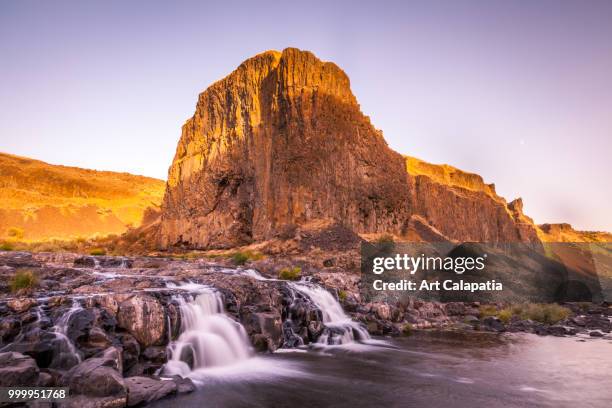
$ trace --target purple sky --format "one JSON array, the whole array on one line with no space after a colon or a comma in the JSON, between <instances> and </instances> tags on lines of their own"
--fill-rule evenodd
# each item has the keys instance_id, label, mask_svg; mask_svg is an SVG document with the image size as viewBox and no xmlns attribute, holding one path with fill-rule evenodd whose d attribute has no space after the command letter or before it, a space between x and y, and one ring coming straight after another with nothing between
<instances>
[{"instance_id":1,"label":"purple sky","mask_svg":"<svg viewBox=\"0 0 612 408\"><path fill-rule=\"evenodd\" d=\"M479 173L509 200L522 195L526 213L540 223L566 221L581 229L612 229L610 175L612 171L612 1L495 1L371 2L367 7L353 2L245 2L63 1L0 1L0 151L23 155L58 164L123 171L165 178L180 134L180 126L194 111L197 94L232 70L243 60L264 50L293 46L312 51L322 59L334 61L347 72L362 109L384 133L391 147L400 152Z\"/></svg>"}]
</instances>

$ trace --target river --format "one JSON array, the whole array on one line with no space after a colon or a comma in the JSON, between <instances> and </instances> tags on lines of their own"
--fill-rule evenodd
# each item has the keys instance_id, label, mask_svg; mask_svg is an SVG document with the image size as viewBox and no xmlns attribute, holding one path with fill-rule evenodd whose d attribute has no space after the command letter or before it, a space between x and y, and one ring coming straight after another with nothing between
<instances>
[{"instance_id":1,"label":"river","mask_svg":"<svg viewBox=\"0 0 612 408\"><path fill-rule=\"evenodd\" d=\"M542 337L523 334L501 336L487 333L460 333L418 332L408 337L383 339L380 345L351 344L339 347L276 353L256 357L243 364L199 373L200 387L194 393L163 400L152 405L157 408L236 407L369 407L373 406L390 407L610 407L612 403L612 341L608 339Z\"/></svg>"}]
</instances>

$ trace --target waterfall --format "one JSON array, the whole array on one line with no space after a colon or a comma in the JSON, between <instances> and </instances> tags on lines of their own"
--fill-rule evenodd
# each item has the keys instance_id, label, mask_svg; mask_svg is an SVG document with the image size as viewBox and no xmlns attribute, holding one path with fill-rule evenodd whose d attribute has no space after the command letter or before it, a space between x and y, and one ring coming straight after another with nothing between
<instances>
[{"instance_id":1,"label":"waterfall","mask_svg":"<svg viewBox=\"0 0 612 408\"><path fill-rule=\"evenodd\" d=\"M221 295L210 288L200 289L199 293L189 296L187 300L182 296L176 296L175 300L179 304L181 319L181 333L178 339L169 346L171 357L168 363L164 366L163 373L167 375L177 375L185 376L198 369L230 365L248 359L253 355L244 326L225 315Z\"/></svg>"},{"instance_id":2,"label":"waterfall","mask_svg":"<svg viewBox=\"0 0 612 408\"><path fill-rule=\"evenodd\" d=\"M121 261L121 263L119 267L121 269L125 269L129 268L129 265L127 261L127 258L122 258Z\"/></svg>"},{"instance_id":3,"label":"waterfall","mask_svg":"<svg viewBox=\"0 0 612 408\"><path fill-rule=\"evenodd\" d=\"M71 318L74 313L83 309L79 302L74 298L71 308L59 318L53 328L53 332L62 345L60 351L61 354L66 354L68 358L75 359L69 364L74 365L82 362L82 357L68 336L68 330ZM39 318L42 318L42 310L39 309Z\"/></svg>"},{"instance_id":4,"label":"waterfall","mask_svg":"<svg viewBox=\"0 0 612 408\"><path fill-rule=\"evenodd\" d=\"M91 256L92 261L93 259L94 265L94 269L99 269L100 267L100 262L98 258L94 256Z\"/></svg>"},{"instance_id":5,"label":"waterfall","mask_svg":"<svg viewBox=\"0 0 612 408\"><path fill-rule=\"evenodd\" d=\"M355 341L365 341L370 339L370 336L366 329L359 323L354 321L345 313L340 304L327 290L320 286L312 283L304 282L291 282L288 286L309 298L321 312L324 324L326 328L317 340L317 344L330 345L336 345L352 343Z\"/></svg>"}]
</instances>

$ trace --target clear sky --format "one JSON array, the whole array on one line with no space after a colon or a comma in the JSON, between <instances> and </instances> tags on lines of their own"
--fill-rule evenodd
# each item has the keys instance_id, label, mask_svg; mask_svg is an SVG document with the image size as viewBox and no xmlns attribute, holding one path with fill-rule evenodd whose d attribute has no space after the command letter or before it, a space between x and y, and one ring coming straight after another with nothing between
<instances>
[{"instance_id":1,"label":"clear sky","mask_svg":"<svg viewBox=\"0 0 612 408\"><path fill-rule=\"evenodd\" d=\"M610 175L612 171L612 1L474 1L370 2L366 5L353 1L242 1L58 1L0 0L0 151L32 157L56 164L123 171L165 178L180 134L180 127L193 113L198 93L233 70L241 61L264 50L292 46L313 51L321 59L334 61L347 72L363 112L370 116L394 150L437 163L448 163L480 174L509 200L522 195L526 213L540 223L567 221L579 228L612 230Z\"/></svg>"}]
</instances>

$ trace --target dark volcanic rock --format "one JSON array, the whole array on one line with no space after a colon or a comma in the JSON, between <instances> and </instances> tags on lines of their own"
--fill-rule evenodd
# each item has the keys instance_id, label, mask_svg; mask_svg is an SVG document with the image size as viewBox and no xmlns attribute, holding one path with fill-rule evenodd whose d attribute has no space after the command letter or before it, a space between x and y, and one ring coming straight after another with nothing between
<instances>
[{"instance_id":1,"label":"dark volcanic rock","mask_svg":"<svg viewBox=\"0 0 612 408\"><path fill-rule=\"evenodd\" d=\"M482 327L484 330L497 332L501 332L506 331L506 328L502 322L496 317L492 316L487 316L489 317L485 317L482 321Z\"/></svg>"},{"instance_id":2,"label":"dark volcanic rock","mask_svg":"<svg viewBox=\"0 0 612 408\"><path fill-rule=\"evenodd\" d=\"M5 387L27 386L29 387L36 386L39 374L39 369L32 358L16 352L6 352L4 353L0 353L0 386Z\"/></svg>"},{"instance_id":3,"label":"dark volcanic rock","mask_svg":"<svg viewBox=\"0 0 612 408\"><path fill-rule=\"evenodd\" d=\"M134 406L143 403L148 403L162 398L170 394L176 393L178 388L176 381L163 381L147 377L130 377L125 379L125 383L127 387L127 406Z\"/></svg>"},{"instance_id":4,"label":"dark volcanic rock","mask_svg":"<svg viewBox=\"0 0 612 408\"><path fill-rule=\"evenodd\" d=\"M144 347L161 343L164 339L166 327L166 316L164 308L157 299L151 296L142 294L137 294L122 302L117 313L117 321L119 326L125 329L137 339L140 344Z\"/></svg>"},{"instance_id":5,"label":"dark volcanic rock","mask_svg":"<svg viewBox=\"0 0 612 408\"><path fill-rule=\"evenodd\" d=\"M117 369L119 368L115 360L107 357L99 357L86 360L68 371L62 379L62 383L70 388L71 393L81 394L96 397L120 396L126 394L126 387L122 376Z\"/></svg>"}]
</instances>

